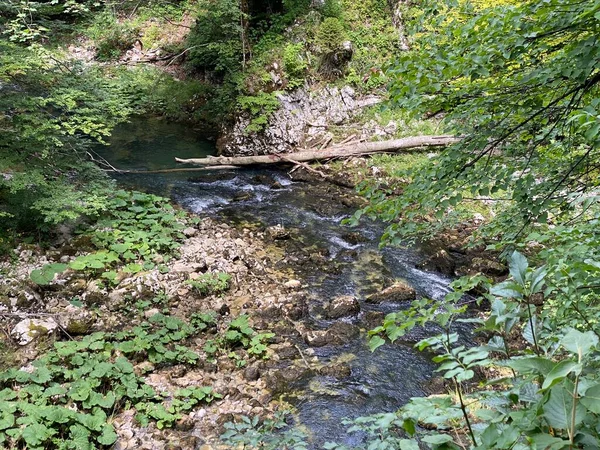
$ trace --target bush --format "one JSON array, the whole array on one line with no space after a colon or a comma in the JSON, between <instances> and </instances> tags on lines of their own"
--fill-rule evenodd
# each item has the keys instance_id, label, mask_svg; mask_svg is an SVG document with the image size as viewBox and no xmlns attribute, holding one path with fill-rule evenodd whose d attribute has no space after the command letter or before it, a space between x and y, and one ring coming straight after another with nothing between
<instances>
[{"instance_id":1,"label":"bush","mask_svg":"<svg viewBox=\"0 0 600 450\"><path fill-rule=\"evenodd\" d=\"M308 65L302 54L304 49L303 44L299 43L297 44L289 44L284 48L283 59L283 65L288 77L290 84L294 85L301 84L304 75L308 67Z\"/></svg>"},{"instance_id":2,"label":"bush","mask_svg":"<svg viewBox=\"0 0 600 450\"><path fill-rule=\"evenodd\" d=\"M188 56L188 63L194 69L214 71L222 75L240 70L243 51L240 36L242 32L241 23L241 13L238 2L234 0L219 0L211 3L210 8L200 13L195 25L188 38L188 46L190 50Z\"/></svg>"},{"instance_id":3,"label":"bush","mask_svg":"<svg viewBox=\"0 0 600 450\"><path fill-rule=\"evenodd\" d=\"M333 52L341 48L346 36L343 24L338 18L332 17L328 17L323 21L318 30L316 39L316 43L320 49L321 52L325 54Z\"/></svg>"},{"instance_id":4,"label":"bush","mask_svg":"<svg viewBox=\"0 0 600 450\"><path fill-rule=\"evenodd\" d=\"M329 17L341 19L343 15L343 8L339 0L325 0L325 1L321 9L321 13L326 17Z\"/></svg>"}]
</instances>

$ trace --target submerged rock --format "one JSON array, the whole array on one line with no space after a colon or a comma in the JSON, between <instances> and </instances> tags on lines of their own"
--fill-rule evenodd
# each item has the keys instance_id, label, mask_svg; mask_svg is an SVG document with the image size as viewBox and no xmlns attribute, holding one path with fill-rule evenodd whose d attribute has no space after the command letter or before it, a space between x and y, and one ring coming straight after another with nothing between
<instances>
[{"instance_id":1,"label":"submerged rock","mask_svg":"<svg viewBox=\"0 0 600 450\"><path fill-rule=\"evenodd\" d=\"M290 234L288 230L281 225L274 225L276 226L271 226L266 229L267 233L272 239L277 240L283 240L288 239L290 238Z\"/></svg>"},{"instance_id":2,"label":"submerged rock","mask_svg":"<svg viewBox=\"0 0 600 450\"><path fill-rule=\"evenodd\" d=\"M384 289L380 292L371 295L366 298L366 303L377 304L387 302L401 302L413 300L416 298L416 291L412 287L401 281L396 281L394 284Z\"/></svg>"}]
</instances>

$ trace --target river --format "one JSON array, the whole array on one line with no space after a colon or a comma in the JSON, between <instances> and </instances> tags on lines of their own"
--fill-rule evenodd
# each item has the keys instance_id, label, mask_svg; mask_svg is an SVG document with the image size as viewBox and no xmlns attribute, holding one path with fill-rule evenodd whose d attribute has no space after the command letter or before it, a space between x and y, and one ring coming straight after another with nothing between
<instances>
[{"instance_id":1,"label":"river","mask_svg":"<svg viewBox=\"0 0 600 450\"><path fill-rule=\"evenodd\" d=\"M263 226L281 225L292 232L292 239L296 239L299 246L314 247L336 267L335 274L324 270L322 265L307 261L299 274L311 293L311 313L307 319L314 327L325 328L333 323L319 315L319 304L339 295L355 295L361 303L361 313L357 318L347 319L365 329L369 327L365 319L369 311L389 312L401 308L400 304L371 305L364 302L365 295L374 291L382 280L400 278L412 286L418 295L439 299L448 291L449 278L414 268L421 257L417 249L379 248L379 239L384 226L376 222L365 222L353 230L339 222L353 213L353 209L339 202L339 188L319 183L292 182L285 170L260 168L231 171L118 175L117 180L122 185L169 197L193 213L233 223L251 223ZM326 346L313 350L323 361L348 356L351 376L343 379L318 375L301 383L289 394L288 399L297 409L296 421L310 431L315 449L327 440L360 447L363 436L347 434L340 420L381 412L394 411L414 396L424 396L424 387L432 375L434 367L427 355L418 353L409 342L383 346L374 353L369 352L364 333L359 338L342 346ZM96 150L113 165L122 169L159 169L175 167L174 157L201 157L215 153L214 144L187 126L148 118L136 119L115 129L109 146Z\"/></svg>"}]
</instances>

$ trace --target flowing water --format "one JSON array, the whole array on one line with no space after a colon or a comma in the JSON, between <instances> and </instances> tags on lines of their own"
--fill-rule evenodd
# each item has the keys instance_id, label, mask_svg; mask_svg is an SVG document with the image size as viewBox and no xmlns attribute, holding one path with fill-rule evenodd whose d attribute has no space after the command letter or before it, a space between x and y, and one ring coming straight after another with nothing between
<instances>
[{"instance_id":1,"label":"flowing water","mask_svg":"<svg viewBox=\"0 0 600 450\"><path fill-rule=\"evenodd\" d=\"M321 265L308 261L301 274L310 291L314 309L308 320L313 326L325 328L333 323L317 314L319 304L339 295L356 295L361 302L362 314L353 322L366 329L370 326L363 321L367 311L389 312L403 305L366 305L362 299L383 279L401 278L415 288L418 296L441 298L448 290L449 278L415 269L416 262L422 257L416 250L377 248L383 225L369 221L352 230L339 223L354 211L339 202L339 188L311 183L292 182L284 170L262 168L233 171L120 175L117 181L126 186L167 196L198 215L219 218L230 222L259 223L264 226L281 225L295 232L300 245L315 248L336 266L335 273L326 272ZM434 368L428 357L415 351L410 343L387 345L372 353L367 349L365 335L361 334L359 338L342 346L315 348L314 352L324 361L345 357L351 368L351 376L343 379L325 376L316 376L298 386L289 399L298 409L297 420L312 433L314 447L318 448L327 440L360 447L362 437L347 434L340 420L380 412L394 411L414 396L420 396ZM174 157L201 157L215 153L214 145L186 126L146 118L136 120L115 130L109 147L98 149L98 153L120 169L159 169L175 167Z\"/></svg>"}]
</instances>

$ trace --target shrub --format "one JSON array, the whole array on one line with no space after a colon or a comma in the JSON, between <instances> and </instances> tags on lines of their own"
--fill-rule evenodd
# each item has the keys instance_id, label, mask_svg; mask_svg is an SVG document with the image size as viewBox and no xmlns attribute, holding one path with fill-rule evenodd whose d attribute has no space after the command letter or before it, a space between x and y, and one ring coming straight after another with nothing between
<instances>
[{"instance_id":1,"label":"shrub","mask_svg":"<svg viewBox=\"0 0 600 450\"><path fill-rule=\"evenodd\" d=\"M211 3L210 8L200 13L195 25L188 38L188 46L190 50L188 56L188 63L193 69L212 70L223 75L240 70L243 51L240 36L242 32L241 23L241 12L237 0L219 0Z\"/></svg>"},{"instance_id":2,"label":"shrub","mask_svg":"<svg viewBox=\"0 0 600 450\"><path fill-rule=\"evenodd\" d=\"M328 17L323 21L318 30L316 39L316 43L322 53L330 53L339 49L340 49L346 37L346 33L342 22L338 18L332 17Z\"/></svg>"},{"instance_id":3,"label":"shrub","mask_svg":"<svg viewBox=\"0 0 600 450\"><path fill-rule=\"evenodd\" d=\"M288 77L288 79L292 87L302 83L303 77L308 67L308 65L302 54L304 49L303 44L299 43L297 44L289 44L284 48L283 59L283 65Z\"/></svg>"},{"instance_id":4,"label":"shrub","mask_svg":"<svg viewBox=\"0 0 600 450\"><path fill-rule=\"evenodd\" d=\"M338 0L325 0L325 1L321 9L321 12L325 17L342 18L343 12L343 8L341 2Z\"/></svg>"},{"instance_id":5,"label":"shrub","mask_svg":"<svg viewBox=\"0 0 600 450\"><path fill-rule=\"evenodd\" d=\"M229 274L222 272L216 273L206 273L195 279L189 279L186 283L196 290L202 296L222 294L228 290L230 286L231 277Z\"/></svg>"}]
</instances>

